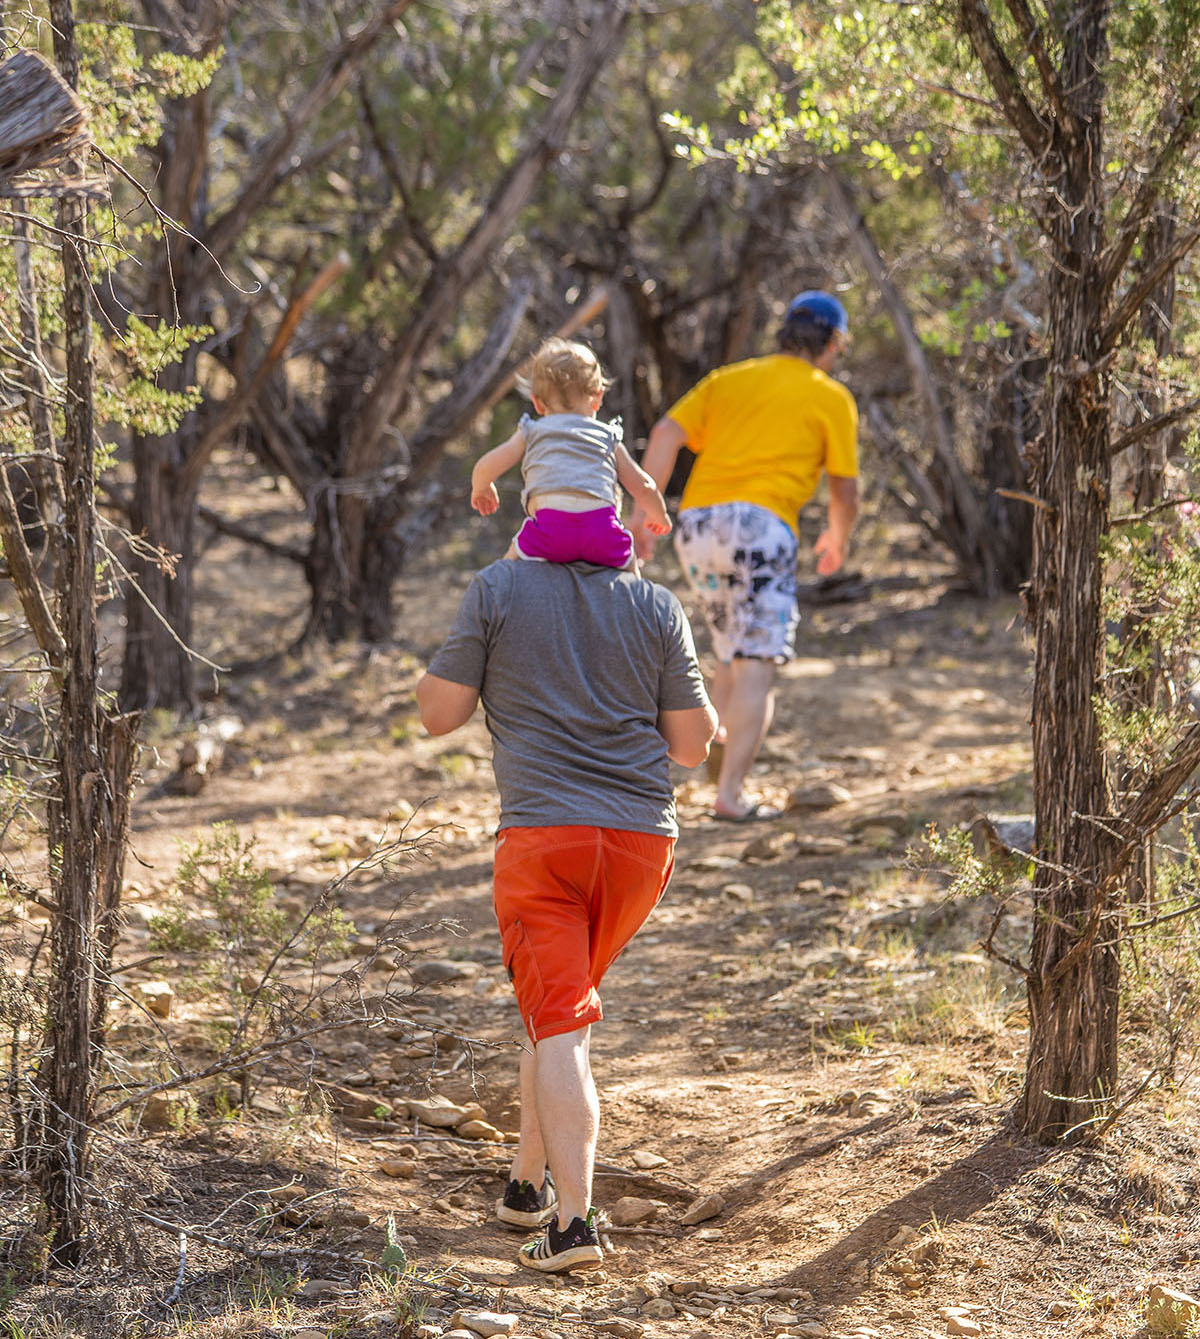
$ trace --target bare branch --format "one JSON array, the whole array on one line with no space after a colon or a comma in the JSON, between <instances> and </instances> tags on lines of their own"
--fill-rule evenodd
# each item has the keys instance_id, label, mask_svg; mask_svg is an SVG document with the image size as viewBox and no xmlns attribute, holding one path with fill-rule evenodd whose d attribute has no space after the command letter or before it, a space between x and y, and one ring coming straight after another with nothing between
<instances>
[{"instance_id":1,"label":"bare branch","mask_svg":"<svg viewBox=\"0 0 1200 1339\"><path fill-rule=\"evenodd\" d=\"M1181 404L1172 409L1144 420L1119 436L1110 447L1113 459L1134 446L1196 413L1200 408L1200 397L1196 397Z\"/></svg>"},{"instance_id":2,"label":"bare branch","mask_svg":"<svg viewBox=\"0 0 1200 1339\"><path fill-rule=\"evenodd\" d=\"M1116 284L1143 227L1162 194L1165 178L1194 139L1200 126L1200 100L1194 92L1190 99L1177 109L1173 124L1154 161L1142 173L1141 183L1117 231L1117 235L1101 260L1102 281L1108 289Z\"/></svg>"},{"instance_id":3,"label":"bare branch","mask_svg":"<svg viewBox=\"0 0 1200 1339\"><path fill-rule=\"evenodd\" d=\"M1057 119L1073 139L1079 131L1078 119L1066 104L1061 83L1047 52L1043 34L1025 0L1005 0L1006 5L1016 24L1027 49L1034 61L1044 91Z\"/></svg>"},{"instance_id":4,"label":"bare branch","mask_svg":"<svg viewBox=\"0 0 1200 1339\"><path fill-rule=\"evenodd\" d=\"M960 10L969 39L1000 102L1002 110L1036 160L1049 149L1051 141L1050 128L1030 103L1016 71L1000 43L985 0L960 0Z\"/></svg>"},{"instance_id":5,"label":"bare branch","mask_svg":"<svg viewBox=\"0 0 1200 1339\"><path fill-rule=\"evenodd\" d=\"M1100 341L1098 353L1102 356L1112 351L1120 340L1127 325L1137 315L1146 299L1184 258L1200 239L1200 227L1194 227L1178 237L1136 281L1132 283L1114 307Z\"/></svg>"},{"instance_id":6,"label":"bare branch","mask_svg":"<svg viewBox=\"0 0 1200 1339\"><path fill-rule=\"evenodd\" d=\"M195 489L214 449L226 439L259 393L284 352L305 312L323 293L350 268L349 256L344 252L340 252L325 265L302 293L292 299L279 324L271 344L252 377L241 385L190 453L184 471L184 478L188 487Z\"/></svg>"},{"instance_id":7,"label":"bare branch","mask_svg":"<svg viewBox=\"0 0 1200 1339\"><path fill-rule=\"evenodd\" d=\"M283 126L267 140L245 172L245 186L235 201L210 227L205 238L207 248L218 260L226 255L249 221L293 171L290 164L296 143L311 122L330 101L340 93L357 67L389 26L405 12L413 0L392 0L355 33L346 38L329 59L315 83L285 116Z\"/></svg>"}]
</instances>

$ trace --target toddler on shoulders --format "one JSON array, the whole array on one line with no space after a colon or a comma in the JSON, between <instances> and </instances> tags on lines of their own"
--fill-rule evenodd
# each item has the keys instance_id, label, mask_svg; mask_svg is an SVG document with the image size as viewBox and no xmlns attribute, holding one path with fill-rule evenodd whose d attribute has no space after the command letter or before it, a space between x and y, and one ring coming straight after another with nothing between
<instances>
[{"instance_id":1,"label":"toddler on shoulders","mask_svg":"<svg viewBox=\"0 0 1200 1339\"><path fill-rule=\"evenodd\" d=\"M560 563L582 561L615 568L636 568L631 534L620 522L618 482L647 515L647 527L653 534L666 534L672 528L663 496L649 475L636 464L624 444L620 422L606 423L595 418L608 384L594 353L583 344L552 337L534 352L528 375L518 383L529 396L539 417L523 416L513 436L481 457L472 471L471 506L482 515L492 515L500 505L495 482L519 461L523 477L522 503L527 514L505 557Z\"/></svg>"}]
</instances>

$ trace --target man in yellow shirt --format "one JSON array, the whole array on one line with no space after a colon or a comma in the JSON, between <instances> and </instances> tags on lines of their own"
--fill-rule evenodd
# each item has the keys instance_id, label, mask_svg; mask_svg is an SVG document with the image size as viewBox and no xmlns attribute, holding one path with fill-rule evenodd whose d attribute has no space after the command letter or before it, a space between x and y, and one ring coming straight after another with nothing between
<instances>
[{"instance_id":1,"label":"man in yellow shirt","mask_svg":"<svg viewBox=\"0 0 1200 1339\"><path fill-rule=\"evenodd\" d=\"M778 816L745 795L744 783L772 721L776 665L793 657L798 616L796 604L797 518L825 472L829 482L828 523L814 547L820 575L839 571L858 510L857 411L851 393L829 374L846 345L848 325L843 304L827 293L812 290L793 298L777 336L778 353L716 369L679 400L653 428L642 464L661 490L666 486L680 448L686 444L697 456L681 501L675 545L711 632L717 663L711 697L721 719L717 738L724 746L713 816L735 822ZM655 541L636 511L631 523L641 558L651 557Z\"/></svg>"}]
</instances>

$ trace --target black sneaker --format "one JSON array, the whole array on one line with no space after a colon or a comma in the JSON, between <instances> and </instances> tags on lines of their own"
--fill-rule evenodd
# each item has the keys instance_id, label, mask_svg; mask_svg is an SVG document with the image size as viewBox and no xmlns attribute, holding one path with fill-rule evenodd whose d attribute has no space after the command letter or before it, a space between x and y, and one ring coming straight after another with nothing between
<instances>
[{"instance_id":1,"label":"black sneaker","mask_svg":"<svg viewBox=\"0 0 1200 1339\"><path fill-rule=\"evenodd\" d=\"M552 1177L547 1170L542 1187L536 1191L529 1180L508 1180L503 1196L496 1202L495 1215L501 1223L525 1230L541 1227L557 1214L558 1201Z\"/></svg>"},{"instance_id":2,"label":"black sneaker","mask_svg":"<svg viewBox=\"0 0 1200 1339\"><path fill-rule=\"evenodd\" d=\"M555 1220L548 1223L545 1234L519 1248L519 1260L521 1264L536 1270L549 1273L594 1268L602 1264L603 1256L595 1223L595 1207L589 1209L586 1218L575 1217L564 1231L559 1232Z\"/></svg>"}]
</instances>

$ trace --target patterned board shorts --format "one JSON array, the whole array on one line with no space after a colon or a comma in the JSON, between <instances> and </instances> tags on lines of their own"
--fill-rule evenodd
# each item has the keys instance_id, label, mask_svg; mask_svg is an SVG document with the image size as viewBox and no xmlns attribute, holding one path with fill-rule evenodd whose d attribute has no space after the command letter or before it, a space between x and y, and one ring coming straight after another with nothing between
<instances>
[{"instance_id":1,"label":"patterned board shorts","mask_svg":"<svg viewBox=\"0 0 1200 1339\"><path fill-rule=\"evenodd\" d=\"M714 653L723 664L740 657L785 660L793 656L798 618L796 580L797 539L787 525L773 513L752 503L736 502L683 510L678 516L675 537L677 551L711 633Z\"/></svg>"}]
</instances>

